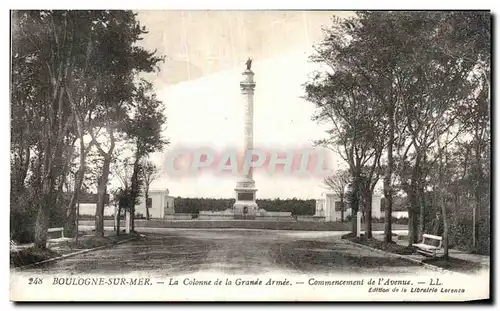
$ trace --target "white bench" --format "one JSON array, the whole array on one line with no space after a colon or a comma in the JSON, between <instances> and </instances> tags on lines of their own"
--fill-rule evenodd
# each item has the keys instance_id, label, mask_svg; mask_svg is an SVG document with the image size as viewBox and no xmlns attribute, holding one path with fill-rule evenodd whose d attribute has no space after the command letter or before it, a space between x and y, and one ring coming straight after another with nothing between
<instances>
[{"instance_id":1,"label":"white bench","mask_svg":"<svg viewBox=\"0 0 500 311\"><path fill-rule=\"evenodd\" d=\"M49 234L51 232L61 232L61 238L64 238L64 228L62 227L58 228L49 228L48 230Z\"/></svg>"},{"instance_id":2,"label":"white bench","mask_svg":"<svg viewBox=\"0 0 500 311\"><path fill-rule=\"evenodd\" d=\"M411 244L416 248L417 252L418 252L424 255L429 256L435 257L439 254L445 253L442 244L442 237L428 234L423 234L423 238L421 243L415 244Z\"/></svg>"}]
</instances>

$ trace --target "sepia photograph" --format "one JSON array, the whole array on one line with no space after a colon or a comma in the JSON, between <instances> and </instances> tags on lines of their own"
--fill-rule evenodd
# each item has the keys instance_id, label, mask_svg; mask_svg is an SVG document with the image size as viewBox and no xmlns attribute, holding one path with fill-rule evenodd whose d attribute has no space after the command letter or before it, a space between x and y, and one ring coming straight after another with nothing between
<instances>
[{"instance_id":1,"label":"sepia photograph","mask_svg":"<svg viewBox=\"0 0 500 311\"><path fill-rule=\"evenodd\" d=\"M141 301L164 302L279 301L283 302L460 301L491 302L492 204L491 78L492 14L486 10L341 10L10 10L10 279L10 301Z\"/></svg>"}]
</instances>

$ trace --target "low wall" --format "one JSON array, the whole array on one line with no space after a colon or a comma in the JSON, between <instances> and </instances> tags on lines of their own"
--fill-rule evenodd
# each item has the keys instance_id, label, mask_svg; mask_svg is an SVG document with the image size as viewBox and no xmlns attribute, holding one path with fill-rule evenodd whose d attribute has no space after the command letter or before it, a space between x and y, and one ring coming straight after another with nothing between
<instances>
[{"instance_id":1,"label":"low wall","mask_svg":"<svg viewBox=\"0 0 500 311\"><path fill-rule=\"evenodd\" d=\"M228 210L220 211L201 211L200 210L199 215L210 215L214 216L223 215L233 215L234 213L234 211L230 209L226 209Z\"/></svg>"},{"instance_id":2,"label":"low wall","mask_svg":"<svg viewBox=\"0 0 500 311\"><path fill-rule=\"evenodd\" d=\"M192 214L186 213L178 213L174 214L166 215L164 217L165 220L190 220L193 218Z\"/></svg>"},{"instance_id":3,"label":"low wall","mask_svg":"<svg viewBox=\"0 0 500 311\"><path fill-rule=\"evenodd\" d=\"M295 219L293 217L289 216L274 216L260 215L256 215L255 218L255 220L268 221L286 221L290 222L291 221L295 221Z\"/></svg>"},{"instance_id":4,"label":"low wall","mask_svg":"<svg viewBox=\"0 0 500 311\"><path fill-rule=\"evenodd\" d=\"M291 217L291 212L285 212L267 211L259 211L257 214L257 216L266 217Z\"/></svg>"},{"instance_id":5,"label":"low wall","mask_svg":"<svg viewBox=\"0 0 500 311\"><path fill-rule=\"evenodd\" d=\"M233 214L201 214L201 212L198 216L198 219L201 220L231 220L235 217L234 216Z\"/></svg>"},{"instance_id":6,"label":"low wall","mask_svg":"<svg viewBox=\"0 0 500 311\"><path fill-rule=\"evenodd\" d=\"M246 216L239 215L235 215L233 210L229 209L224 211L200 211L197 219L202 220L223 220L244 219ZM251 217L252 219L266 221L295 221L295 219L291 216L291 212L272 212L274 211L268 212L263 210L259 210L256 215Z\"/></svg>"},{"instance_id":7,"label":"low wall","mask_svg":"<svg viewBox=\"0 0 500 311\"><path fill-rule=\"evenodd\" d=\"M323 216L297 216L297 220L300 221L318 222L323 222L325 221L325 217Z\"/></svg>"},{"instance_id":8,"label":"low wall","mask_svg":"<svg viewBox=\"0 0 500 311\"><path fill-rule=\"evenodd\" d=\"M220 211L200 211L198 215L197 219L202 220L232 220L234 217L234 211L227 209L228 210Z\"/></svg>"}]
</instances>

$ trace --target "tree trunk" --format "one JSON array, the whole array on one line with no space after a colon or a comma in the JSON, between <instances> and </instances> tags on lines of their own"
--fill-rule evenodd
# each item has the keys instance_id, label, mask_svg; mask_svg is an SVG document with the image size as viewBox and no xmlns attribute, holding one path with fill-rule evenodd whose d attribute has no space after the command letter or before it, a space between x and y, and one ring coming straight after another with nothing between
<instances>
[{"instance_id":1,"label":"tree trunk","mask_svg":"<svg viewBox=\"0 0 500 311\"><path fill-rule=\"evenodd\" d=\"M62 172L59 182L57 186L56 198L55 201L57 206L63 205L64 203L64 192L63 190L65 182L66 184L68 173L69 175L70 168L70 164L71 164L74 151L74 144L75 140L68 149L69 148L66 158L67 159L63 165Z\"/></svg>"},{"instance_id":2,"label":"tree trunk","mask_svg":"<svg viewBox=\"0 0 500 311\"><path fill-rule=\"evenodd\" d=\"M384 240L387 244L388 243L392 242L392 209L393 201L392 192L389 188L385 188L384 184L385 209L385 213ZM388 189L390 190L385 190ZM385 180L384 183L385 184Z\"/></svg>"},{"instance_id":3,"label":"tree trunk","mask_svg":"<svg viewBox=\"0 0 500 311\"><path fill-rule=\"evenodd\" d=\"M85 173L86 166L85 160L87 151L85 147L84 137L85 135L83 120L79 113L79 109L76 104L71 94L66 87L66 93L72 109L72 115L76 122L76 126L79 140L80 148L80 165L77 178L76 177L74 190L67 212L67 219L65 228L65 232L71 237L75 235L75 230L77 234L78 228L76 228L76 206L78 199L79 194Z\"/></svg>"},{"instance_id":4,"label":"tree trunk","mask_svg":"<svg viewBox=\"0 0 500 311\"><path fill-rule=\"evenodd\" d=\"M408 236L409 236L408 242L410 247L413 243L416 243L418 238L418 223L417 214L416 212L418 207L417 194L412 184L411 189L409 195L409 217L408 228L409 232Z\"/></svg>"},{"instance_id":5,"label":"tree trunk","mask_svg":"<svg viewBox=\"0 0 500 311\"><path fill-rule=\"evenodd\" d=\"M479 237L477 228L477 224L478 216L477 218L479 207L480 209L480 201L479 197L475 194L475 201L473 205L472 220L472 249L476 251L477 246L477 242Z\"/></svg>"},{"instance_id":6,"label":"tree trunk","mask_svg":"<svg viewBox=\"0 0 500 311\"><path fill-rule=\"evenodd\" d=\"M76 233L75 237L77 242L78 242L79 236L79 223L80 217L79 219L80 209L80 204L78 201L76 208L76 222L75 220L76 226Z\"/></svg>"},{"instance_id":7,"label":"tree trunk","mask_svg":"<svg viewBox=\"0 0 500 311\"><path fill-rule=\"evenodd\" d=\"M444 229L443 236L444 257L445 260L448 260L449 256L449 235L448 237L449 228L448 219L446 209L446 204L444 201L442 205L443 225Z\"/></svg>"},{"instance_id":8,"label":"tree trunk","mask_svg":"<svg viewBox=\"0 0 500 311\"><path fill-rule=\"evenodd\" d=\"M120 233L120 229L121 213L121 208L119 205L118 210L116 226L116 235L118 236Z\"/></svg>"},{"instance_id":9,"label":"tree trunk","mask_svg":"<svg viewBox=\"0 0 500 311\"><path fill-rule=\"evenodd\" d=\"M479 218L479 212L481 208L481 204L483 181L483 177L481 165L481 148L479 138L476 137L476 141L474 150L475 150L474 176L475 181L474 202L472 219L473 217L472 244L474 250L477 246L477 242L479 238L479 231L477 225Z\"/></svg>"},{"instance_id":10,"label":"tree trunk","mask_svg":"<svg viewBox=\"0 0 500 311\"><path fill-rule=\"evenodd\" d=\"M414 166L412 172L411 180L409 185L407 185L407 192L409 199L409 224L408 222L409 230L409 238L408 242L410 246L418 241L418 223L417 212L419 208L418 191L419 184L420 180L421 171L421 157L420 150L417 150L417 153Z\"/></svg>"},{"instance_id":11,"label":"tree trunk","mask_svg":"<svg viewBox=\"0 0 500 311\"><path fill-rule=\"evenodd\" d=\"M448 239L449 231L449 227L447 213L447 190L445 186L445 168L448 162L448 157L446 157L443 164L443 153L447 152L446 148L445 150L441 151L439 155L438 181L438 187L441 204L441 210L443 225L443 241L444 254L443 258L448 261L449 255L449 237ZM439 138L437 141L438 148L441 150Z\"/></svg>"},{"instance_id":12,"label":"tree trunk","mask_svg":"<svg viewBox=\"0 0 500 311\"><path fill-rule=\"evenodd\" d=\"M131 232L135 232L135 205L130 211L130 230Z\"/></svg>"},{"instance_id":13,"label":"tree trunk","mask_svg":"<svg viewBox=\"0 0 500 311\"><path fill-rule=\"evenodd\" d=\"M394 169L393 148L394 144L395 128L394 112L395 113L394 105L391 103L388 108L389 124L389 135L387 147L387 165L384 177L383 184L383 188L385 200L385 216L384 237L384 241L387 243L392 242L392 217L393 197L392 180L392 176Z\"/></svg>"},{"instance_id":14,"label":"tree trunk","mask_svg":"<svg viewBox=\"0 0 500 311\"><path fill-rule=\"evenodd\" d=\"M356 180L353 184L353 190L350 201L351 211L352 232L355 236L357 233L357 213L359 209L359 188Z\"/></svg>"},{"instance_id":15,"label":"tree trunk","mask_svg":"<svg viewBox=\"0 0 500 311\"><path fill-rule=\"evenodd\" d=\"M44 179L42 192L43 192L38 208L38 211L36 221L34 243L35 248L44 249L46 248L47 238L47 234L49 226L50 210L52 203L52 195L51 191L52 187L52 177L48 177Z\"/></svg>"},{"instance_id":16,"label":"tree trunk","mask_svg":"<svg viewBox=\"0 0 500 311\"><path fill-rule=\"evenodd\" d=\"M344 212L345 208L344 201L344 195L342 194L340 195L341 211L341 222L344 222Z\"/></svg>"},{"instance_id":17,"label":"tree trunk","mask_svg":"<svg viewBox=\"0 0 500 311\"><path fill-rule=\"evenodd\" d=\"M25 182L30 162L30 150L28 144L25 149L19 147L19 156L15 154L13 155L15 163L11 167L11 187L10 192L11 206L11 210L18 208L21 203L24 206L30 206L28 202L19 200L22 196L26 189Z\"/></svg>"},{"instance_id":18,"label":"tree trunk","mask_svg":"<svg viewBox=\"0 0 500 311\"><path fill-rule=\"evenodd\" d=\"M109 177L111 160L112 154L112 150L104 157L104 161L101 175L99 179L98 188L98 197L96 209L95 220L95 226L96 230L95 235L98 236L104 236L104 217L105 199L107 191L107 185Z\"/></svg>"},{"instance_id":19,"label":"tree trunk","mask_svg":"<svg viewBox=\"0 0 500 311\"><path fill-rule=\"evenodd\" d=\"M37 248L42 249L46 248L47 238L47 233L49 225L49 208L45 202L40 202L36 220L34 243L34 247Z\"/></svg>"},{"instance_id":20,"label":"tree trunk","mask_svg":"<svg viewBox=\"0 0 500 311\"><path fill-rule=\"evenodd\" d=\"M66 222L64 228L65 236L69 237L73 237L76 232L76 207L78 200L80 190L83 182L84 174L84 168L80 168L75 179L75 183L73 193L66 211Z\"/></svg>"},{"instance_id":21,"label":"tree trunk","mask_svg":"<svg viewBox=\"0 0 500 311\"><path fill-rule=\"evenodd\" d=\"M76 207L81 189L81 185L83 184L83 180L85 175L86 165L86 152L84 142L81 136L80 139L80 166L77 175L75 179L75 183L72 196L66 212L66 222L64 228L65 236L70 237L74 237L78 229L76 226Z\"/></svg>"},{"instance_id":22,"label":"tree trunk","mask_svg":"<svg viewBox=\"0 0 500 311\"><path fill-rule=\"evenodd\" d=\"M56 169L58 162L55 160L62 155L60 145L56 144L55 146L51 146L51 141L47 136L45 143L44 141L43 163L40 163L42 168L41 172L42 174L40 199L38 202L38 209L35 227L34 246L41 249L46 248L47 238L47 234L50 223L50 215L51 209L54 203L54 182ZM55 148L55 155L51 154Z\"/></svg>"},{"instance_id":23,"label":"tree trunk","mask_svg":"<svg viewBox=\"0 0 500 311\"><path fill-rule=\"evenodd\" d=\"M442 175L442 168L440 168L440 177L439 188L441 199L441 209L443 225L443 237L444 259L448 261L449 255L449 225L447 213L447 206L446 191L444 183L444 178Z\"/></svg>"},{"instance_id":24,"label":"tree trunk","mask_svg":"<svg viewBox=\"0 0 500 311\"><path fill-rule=\"evenodd\" d=\"M419 222L418 227L420 228L419 233L419 240L423 239L423 235L425 232L426 228L424 218L425 220L425 196L424 189L420 188L418 192L418 196L419 214Z\"/></svg>"},{"instance_id":25,"label":"tree trunk","mask_svg":"<svg viewBox=\"0 0 500 311\"><path fill-rule=\"evenodd\" d=\"M13 193L13 199L16 199L19 195L19 194L23 192L24 186L25 181L29 167L30 159L30 146L27 145L25 148L19 147L17 152L13 154L14 160L14 164L11 171L11 193Z\"/></svg>"},{"instance_id":26,"label":"tree trunk","mask_svg":"<svg viewBox=\"0 0 500 311\"><path fill-rule=\"evenodd\" d=\"M148 193L148 189L146 189L145 192L145 202L146 216L146 220L149 220L150 218L149 210L148 206L147 202L148 204L148 197L149 199Z\"/></svg>"},{"instance_id":27,"label":"tree trunk","mask_svg":"<svg viewBox=\"0 0 500 311\"><path fill-rule=\"evenodd\" d=\"M113 226L113 231L116 232L117 228L117 214L118 208L116 204L114 206L114 210L113 221L114 219Z\"/></svg>"},{"instance_id":28,"label":"tree trunk","mask_svg":"<svg viewBox=\"0 0 500 311\"><path fill-rule=\"evenodd\" d=\"M354 235L356 235L357 231L357 214L353 207L354 204L351 204L351 215L352 233Z\"/></svg>"},{"instance_id":29,"label":"tree trunk","mask_svg":"<svg viewBox=\"0 0 500 311\"><path fill-rule=\"evenodd\" d=\"M360 198L362 205L362 211L363 215L362 215L365 225L365 234L366 238L372 238L372 223L371 206L372 196L371 177L371 173L369 177L362 175L359 180L359 192Z\"/></svg>"},{"instance_id":30,"label":"tree trunk","mask_svg":"<svg viewBox=\"0 0 500 311\"><path fill-rule=\"evenodd\" d=\"M364 193L364 197L365 195L364 202L365 223L365 234L367 238L371 238L373 237L372 232L372 196L371 191L367 190Z\"/></svg>"},{"instance_id":31,"label":"tree trunk","mask_svg":"<svg viewBox=\"0 0 500 311\"><path fill-rule=\"evenodd\" d=\"M139 147L137 147L137 148L133 170L131 186L131 199L129 203L130 219L130 228L131 232L135 231L135 220L134 222L135 214L135 203L139 195L140 190L139 183L140 155L139 151Z\"/></svg>"}]
</instances>

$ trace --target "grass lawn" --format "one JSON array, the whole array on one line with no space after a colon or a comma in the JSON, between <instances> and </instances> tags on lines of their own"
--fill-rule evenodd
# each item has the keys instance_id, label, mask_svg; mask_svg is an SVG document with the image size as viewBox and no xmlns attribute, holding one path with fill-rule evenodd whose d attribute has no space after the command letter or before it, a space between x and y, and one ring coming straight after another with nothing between
<instances>
[{"instance_id":1,"label":"grass lawn","mask_svg":"<svg viewBox=\"0 0 500 311\"><path fill-rule=\"evenodd\" d=\"M469 273L474 272L479 270L484 267L478 263L460 259L458 258L450 257L446 260L440 256L436 258L430 258L423 261L423 262L449 270L457 272L465 273Z\"/></svg>"},{"instance_id":2,"label":"grass lawn","mask_svg":"<svg viewBox=\"0 0 500 311\"><path fill-rule=\"evenodd\" d=\"M350 231L352 226L350 222L318 222L296 221L282 220L278 221L264 220L179 220L173 221L169 220L155 219L147 220L135 219L135 226L138 228L142 227L155 228L190 228L211 229L232 228L255 229L280 230L292 230L315 231ZM373 223L373 231L380 231L384 229L384 223ZM394 230L406 229L407 225L399 225L397 224L392 226ZM80 225L94 225L93 221L82 221ZM105 226L113 226L114 221L105 220ZM124 221L120 227L124 228Z\"/></svg>"},{"instance_id":3,"label":"grass lawn","mask_svg":"<svg viewBox=\"0 0 500 311\"><path fill-rule=\"evenodd\" d=\"M67 241L63 244L61 246L71 251L71 252L80 250L89 249L111 244L115 244L120 241L125 240L138 235L136 234L122 234L118 236L115 235L114 232L106 232L106 235L103 237L92 235L87 235L79 237L78 242L75 239Z\"/></svg>"},{"instance_id":4,"label":"grass lawn","mask_svg":"<svg viewBox=\"0 0 500 311\"><path fill-rule=\"evenodd\" d=\"M37 249L33 247L17 251L10 251L10 267L17 267L27 265L46 260L52 258L59 257L61 254L58 253L49 249Z\"/></svg>"},{"instance_id":5,"label":"grass lawn","mask_svg":"<svg viewBox=\"0 0 500 311\"><path fill-rule=\"evenodd\" d=\"M296 240L285 243L274 244L269 253L274 262L278 265L291 269L296 269L302 271L309 271L317 273L330 273L333 271L341 271L345 273L356 271L363 272L368 268L373 269L385 267L398 268L412 266L416 264L394 257L384 257L369 251L363 251L361 255L350 252L351 247L340 244L333 241L324 241Z\"/></svg>"},{"instance_id":6,"label":"grass lawn","mask_svg":"<svg viewBox=\"0 0 500 311\"><path fill-rule=\"evenodd\" d=\"M474 262L452 257L449 257L447 261L442 257L438 257L434 258L429 258L422 260L422 262L445 269L457 272L466 273L474 272L479 270L484 267L479 263ZM403 255L412 255L415 250L411 247L400 245L394 242L386 243L380 240L372 238L373 239L368 239L362 236L359 239L350 233L343 236L342 239L347 239L355 243L361 244L392 253Z\"/></svg>"},{"instance_id":7,"label":"grass lawn","mask_svg":"<svg viewBox=\"0 0 500 311\"><path fill-rule=\"evenodd\" d=\"M360 238L358 238L350 233L341 237L351 241L355 243L362 244L368 246L385 251L402 255L409 255L413 253L413 247L403 246L396 243L397 242L386 243L380 240L373 238L369 239L362 235Z\"/></svg>"},{"instance_id":8,"label":"grass lawn","mask_svg":"<svg viewBox=\"0 0 500 311\"><path fill-rule=\"evenodd\" d=\"M31 247L19 250L10 250L10 267L17 267L31 264L79 251L107 245L112 245L122 240L131 239L129 238L139 236L136 234L124 234L117 236L112 232L106 232L105 237L99 237L92 235L79 236L78 242L76 239L58 241L55 243L51 243L50 248L42 249Z\"/></svg>"}]
</instances>

